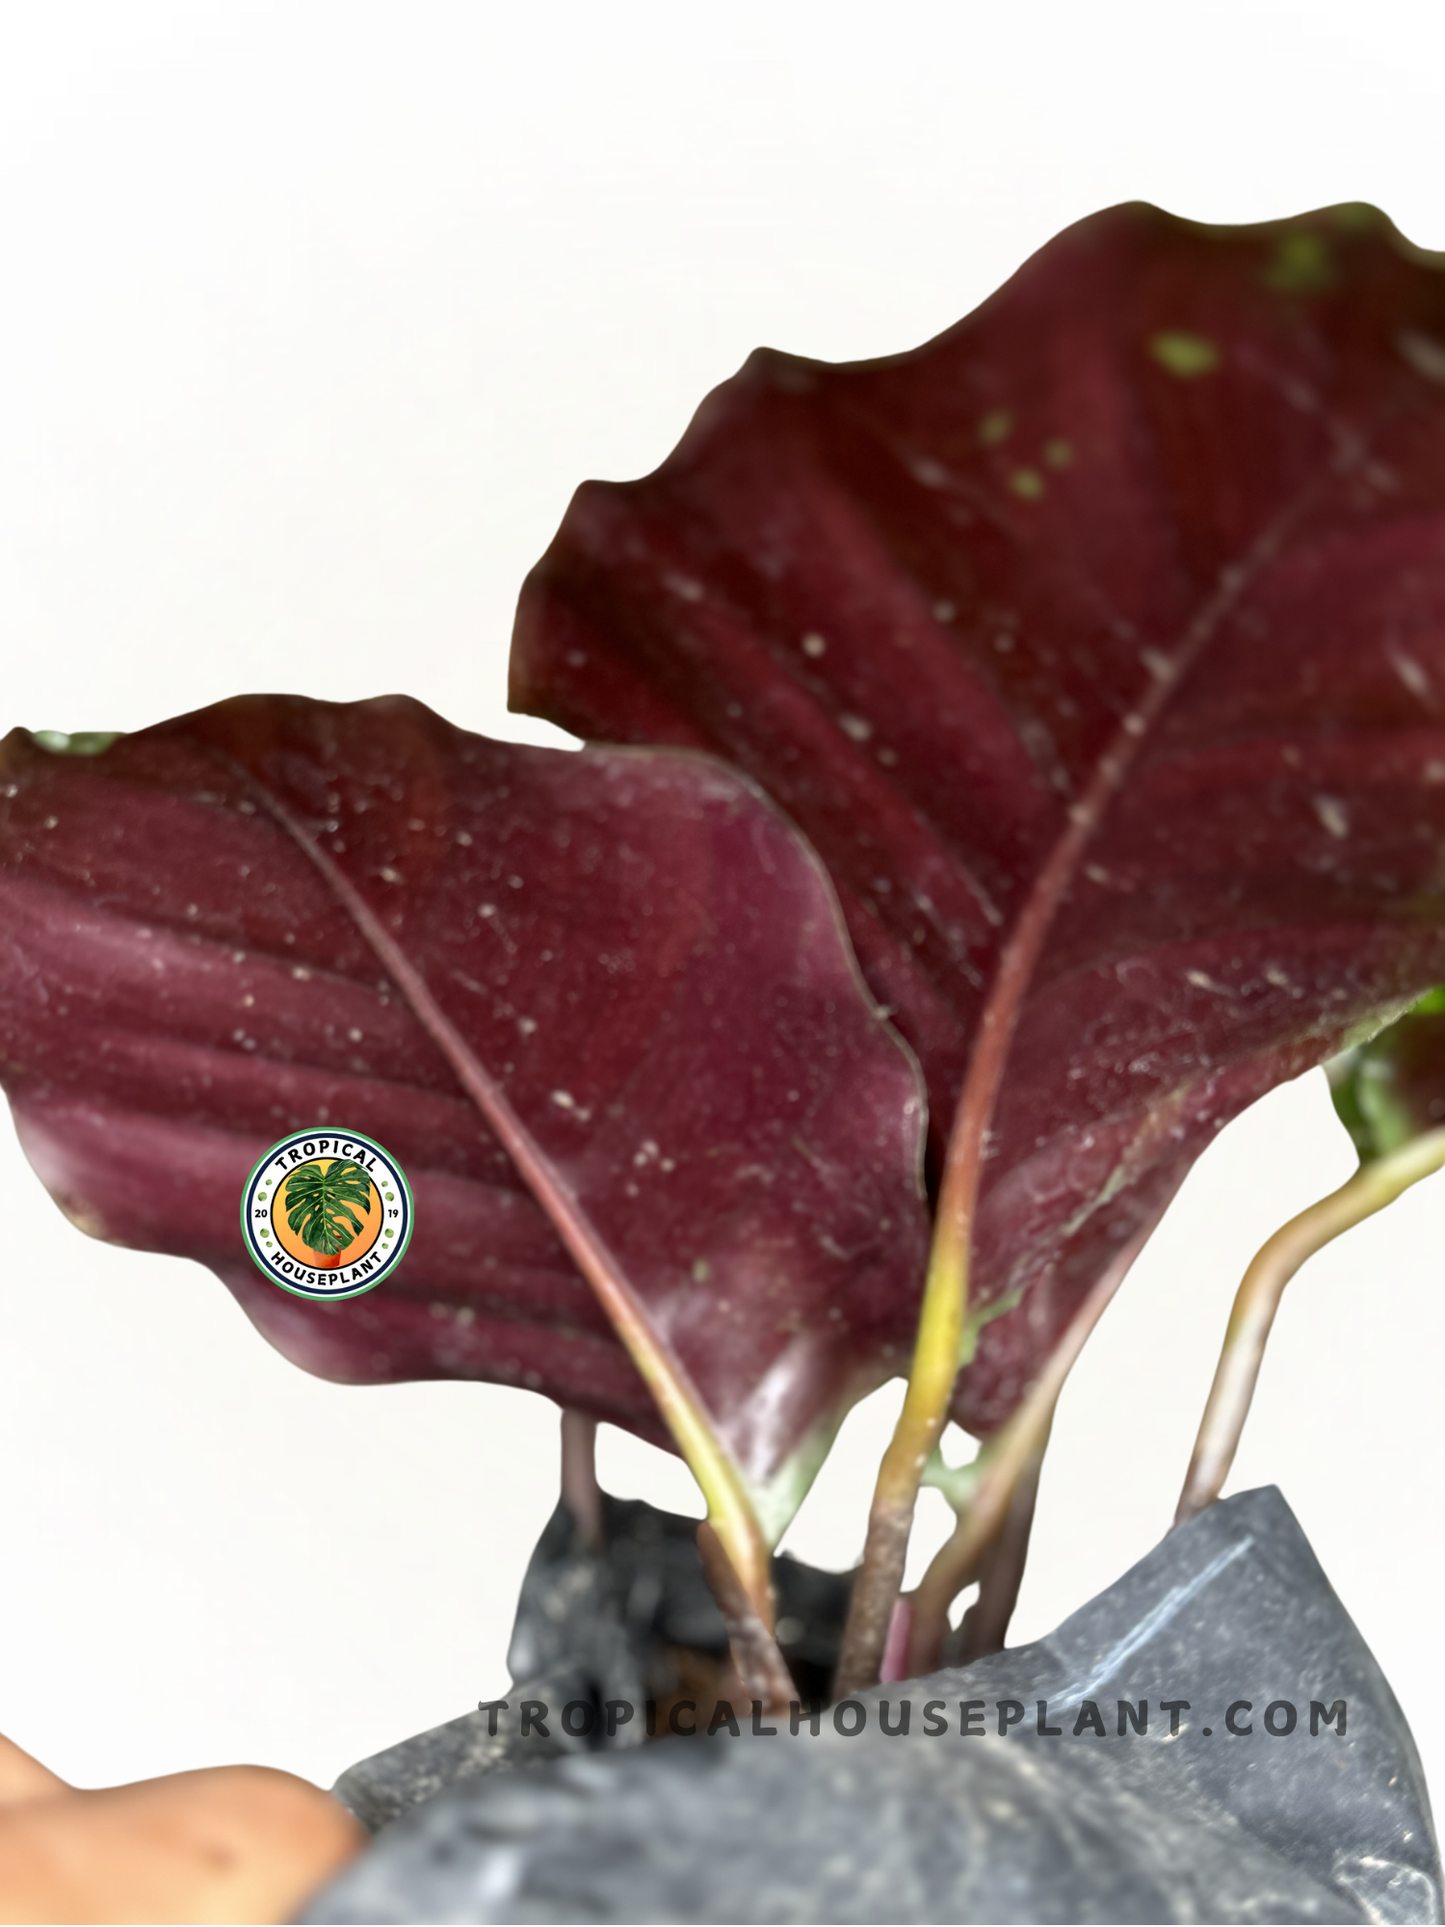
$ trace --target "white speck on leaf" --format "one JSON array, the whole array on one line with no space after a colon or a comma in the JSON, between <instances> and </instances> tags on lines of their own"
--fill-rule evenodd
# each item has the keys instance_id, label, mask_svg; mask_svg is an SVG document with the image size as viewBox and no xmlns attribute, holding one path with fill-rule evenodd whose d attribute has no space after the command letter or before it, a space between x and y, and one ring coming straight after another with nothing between
<instances>
[{"instance_id":1,"label":"white speck on leaf","mask_svg":"<svg viewBox=\"0 0 1445 1927\"><path fill-rule=\"evenodd\" d=\"M1350 833L1350 816L1346 805L1341 799L1322 794L1313 798L1313 807L1320 822L1329 835L1337 839L1345 839Z\"/></svg>"},{"instance_id":2,"label":"white speck on leaf","mask_svg":"<svg viewBox=\"0 0 1445 1927\"><path fill-rule=\"evenodd\" d=\"M845 713L839 717L839 726L851 740L860 744L869 740L873 733L873 725L866 720L850 713Z\"/></svg>"},{"instance_id":3,"label":"white speck on leaf","mask_svg":"<svg viewBox=\"0 0 1445 1927\"><path fill-rule=\"evenodd\" d=\"M1445 384L1445 344L1415 329L1403 329L1396 337L1395 344L1399 353L1415 371L1426 379L1439 384Z\"/></svg>"},{"instance_id":4,"label":"white speck on leaf","mask_svg":"<svg viewBox=\"0 0 1445 1927\"><path fill-rule=\"evenodd\" d=\"M825 654L827 645L824 637L816 632L809 632L802 637L800 646L805 656L815 659L820 658Z\"/></svg>"},{"instance_id":5,"label":"white speck on leaf","mask_svg":"<svg viewBox=\"0 0 1445 1927\"><path fill-rule=\"evenodd\" d=\"M1424 701L1432 694L1430 679L1422 665L1413 658L1401 652L1391 651L1389 659L1399 679L1412 694Z\"/></svg>"},{"instance_id":6,"label":"white speck on leaf","mask_svg":"<svg viewBox=\"0 0 1445 1927\"><path fill-rule=\"evenodd\" d=\"M1206 990L1217 996L1231 996L1235 994L1230 986L1217 981L1201 970L1190 969L1185 972L1186 980L1195 987Z\"/></svg>"}]
</instances>

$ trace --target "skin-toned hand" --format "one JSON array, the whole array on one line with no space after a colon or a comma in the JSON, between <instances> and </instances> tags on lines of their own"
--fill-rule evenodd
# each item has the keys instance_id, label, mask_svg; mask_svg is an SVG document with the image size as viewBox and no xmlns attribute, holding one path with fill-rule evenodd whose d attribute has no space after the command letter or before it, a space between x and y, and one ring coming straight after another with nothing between
<instances>
[{"instance_id":1,"label":"skin-toned hand","mask_svg":"<svg viewBox=\"0 0 1445 1927\"><path fill-rule=\"evenodd\" d=\"M365 1831L336 1800L304 1780L278 1770L244 1766L198 1770L100 1791L75 1790L11 1742L0 1736L0 1923L270 1923L291 1920L307 1898L366 1844Z\"/></svg>"}]
</instances>

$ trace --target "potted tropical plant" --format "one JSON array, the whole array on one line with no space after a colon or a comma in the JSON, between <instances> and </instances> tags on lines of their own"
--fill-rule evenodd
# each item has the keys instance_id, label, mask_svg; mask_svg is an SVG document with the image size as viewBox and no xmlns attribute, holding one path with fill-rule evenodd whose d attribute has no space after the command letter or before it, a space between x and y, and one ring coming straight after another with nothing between
<instances>
[{"instance_id":1,"label":"potted tropical plant","mask_svg":"<svg viewBox=\"0 0 1445 1927\"><path fill-rule=\"evenodd\" d=\"M1276 1494L1219 1499L1279 1291L1311 1251L1445 1161L1435 987L1445 976L1439 872L1445 765L1434 694L1445 671L1445 276L1372 210L1352 206L1253 229L1210 229L1130 206L1069 229L968 320L912 354L845 367L762 353L706 401L673 457L641 483L584 486L521 594L511 695L594 744L575 755L485 742L411 702L240 698L114 741L8 738L0 771L0 1057L22 1141L66 1211L103 1237L203 1258L271 1341L309 1370L358 1382L444 1374L531 1385L567 1411L563 1499L523 1588L509 1696L345 1775L339 1792L379 1837L310 1908L319 1919L1438 1918L1440 1877L1422 1779L1395 1702ZM1363 1163L1358 1177L1271 1242L1244 1284L1171 1537L1045 1643L1004 1650L1054 1407L1071 1364L1197 1154L1253 1097L1327 1059ZM411 1175L417 1227L403 1267L372 1295L319 1303L278 1292L237 1245L234 1198L277 1129L371 1131ZM909 1389L871 1501L862 1566L846 1579L771 1556L850 1406L900 1373ZM708 1502L703 1528L606 1500L590 1470L598 1417L678 1450ZM900 1591L922 1481L948 1494L959 1524L917 1588ZM342 1240L332 1166L294 1205L308 1246ZM950 1469L937 1451L950 1416L981 1441L974 1464Z\"/></svg>"}]
</instances>

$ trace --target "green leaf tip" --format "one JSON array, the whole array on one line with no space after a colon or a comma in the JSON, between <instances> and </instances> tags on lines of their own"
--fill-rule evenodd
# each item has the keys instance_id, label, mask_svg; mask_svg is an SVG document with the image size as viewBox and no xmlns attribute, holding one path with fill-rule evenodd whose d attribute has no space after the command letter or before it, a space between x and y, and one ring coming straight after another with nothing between
<instances>
[{"instance_id":1,"label":"green leaf tip","mask_svg":"<svg viewBox=\"0 0 1445 1927\"><path fill-rule=\"evenodd\" d=\"M125 732L113 731L84 731L69 733L52 730L29 731L31 739L36 745L50 754L78 756L97 756L103 754Z\"/></svg>"},{"instance_id":2,"label":"green leaf tip","mask_svg":"<svg viewBox=\"0 0 1445 1927\"><path fill-rule=\"evenodd\" d=\"M1425 1132L1437 1128L1445 1114L1445 1027L1439 1021L1445 1014L1445 986L1438 986L1426 992L1397 1019L1363 1042L1336 1055L1325 1067L1336 1112L1350 1135L1363 1165L1388 1157ZM1440 1062L1440 1075L1434 1075L1434 1063Z\"/></svg>"},{"instance_id":3,"label":"green leaf tip","mask_svg":"<svg viewBox=\"0 0 1445 1927\"><path fill-rule=\"evenodd\" d=\"M1388 217L1377 207L1367 202L1348 202L1335 205L1326 211L1328 217L1339 230L1348 233L1357 234L1372 233L1389 226Z\"/></svg>"}]
</instances>

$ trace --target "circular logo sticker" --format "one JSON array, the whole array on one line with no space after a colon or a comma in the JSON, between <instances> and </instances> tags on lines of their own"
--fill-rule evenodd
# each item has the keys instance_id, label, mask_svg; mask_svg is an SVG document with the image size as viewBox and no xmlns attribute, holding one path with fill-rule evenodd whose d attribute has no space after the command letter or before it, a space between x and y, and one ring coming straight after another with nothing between
<instances>
[{"instance_id":1,"label":"circular logo sticker","mask_svg":"<svg viewBox=\"0 0 1445 1927\"><path fill-rule=\"evenodd\" d=\"M241 1197L241 1225L246 1248L263 1274L290 1293L312 1299L342 1299L372 1290L394 1270L409 1243L415 1212L410 1188L399 1164L374 1140L358 1132L328 1131L294 1132L271 1147L253 1170Z\"/></svg>"}]
</instances>

